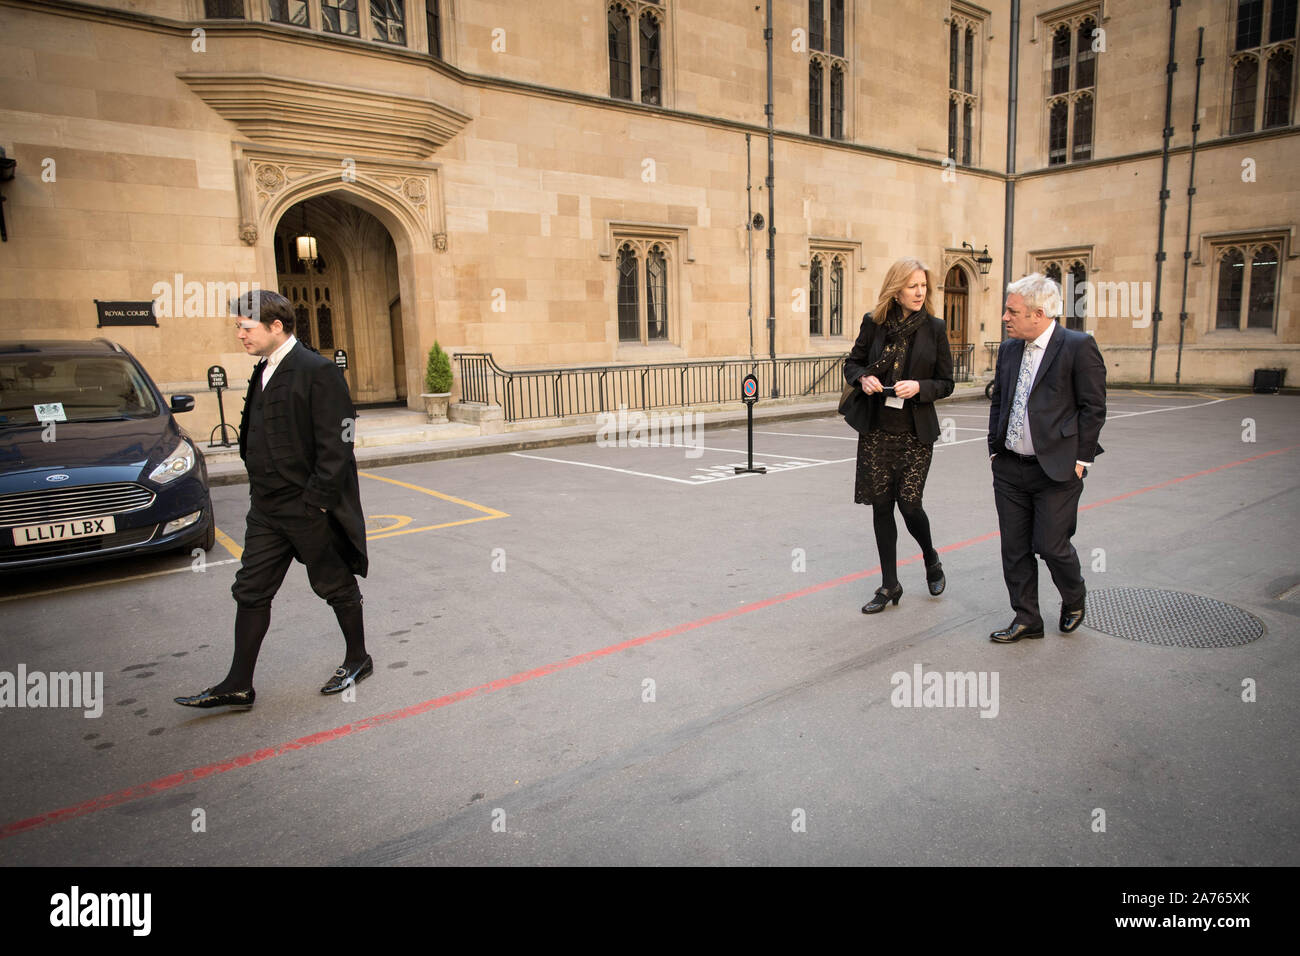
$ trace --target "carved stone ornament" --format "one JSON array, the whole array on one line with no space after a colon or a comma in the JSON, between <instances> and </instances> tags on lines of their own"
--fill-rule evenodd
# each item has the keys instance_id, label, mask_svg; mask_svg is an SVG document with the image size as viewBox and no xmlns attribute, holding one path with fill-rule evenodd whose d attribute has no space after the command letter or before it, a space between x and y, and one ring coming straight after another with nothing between
<instances>
[{"instance_id":1,"label":"carved stone ornament","mask_svg":"<svg viewBox=\"0 0 1300 956\"><path fill-rule=\"evenodd\" d=\"M256 244L258 236L258 231L256 227L253 223L242 223L240 227L240 239L247 245L252 246Z\"/></svg>"},{"instance_id":2,"label":"carved stone ornament","mask_svg":"<svg viewBox=\"0 0 1300 956\"><path fill-rule=\"evenodd\" d=\"M447 249L447 234L444 232L441 232L433 234L433 240L436 251L441 252L445 252Z\"/></svg>"}]
</instances>

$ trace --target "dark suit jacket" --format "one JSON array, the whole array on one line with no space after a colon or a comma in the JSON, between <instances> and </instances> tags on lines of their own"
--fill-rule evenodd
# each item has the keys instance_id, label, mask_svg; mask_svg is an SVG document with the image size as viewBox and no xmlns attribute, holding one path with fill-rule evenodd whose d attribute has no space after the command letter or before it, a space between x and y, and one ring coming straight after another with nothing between
<instances>
[{"instance_id":1,"label":"dark suit jacket","mask_svg":"<svg viewBox=\"0 0 1300 956\"><path fill-rule=\"evenodd\" d=\"M954 388L952 356L943 320L931 315L916 331L904 368L903 378L918 381L919 393L905 403L905 409L912 414L917 436L923 441L932 443L938 439L940 430L934 402L951 394ZM844 365L845 381L854 385L865 374L867 366L879 359L884 349L885 335L882 327L875 324L869 312L864 318L857 340ZM862 434L878 427L879 414L885 400L882 394L856 398L845 418L848 423Z\"/></svg>"},{"instance_id":2,"label":"dark suit jacket","mask_svg":"<svg viewBox=\"0 0 1300 956\"><path fill-rule=\"evenodd\" d=\"M275 470L284 480L301 489L304 507L325 508L343 532L352 549L348 559L353 572L365 576L368 569L364 516L360 502L358 477L351 437L355 430L356 414L343 374L330 360L305 347L299 341L281 361L261 397L267 441ZM246 461L249 406L264 366L260 361L250 378L240 430L240 454Z\"/></svg>"},{"instance_id":3,"label":"dark suit jacket","mask_svg":"<svg viewBox=\"0 0 1300 956\"><path fill-rule=\"evenodd\" d=\"M1046 475L1057 481L1073 480L1077 461L1091 462L1104 451L1097 441L1105 420L1106 374L1103 358L1093 337L1058 324L1045 349L1028 401L1028 420L1035 454ZM1026 342L1019 339L1007 339L999 350L990 412L988 442L990 454L1004 452L1011 407Z\"/></svg>"}]
</instances>

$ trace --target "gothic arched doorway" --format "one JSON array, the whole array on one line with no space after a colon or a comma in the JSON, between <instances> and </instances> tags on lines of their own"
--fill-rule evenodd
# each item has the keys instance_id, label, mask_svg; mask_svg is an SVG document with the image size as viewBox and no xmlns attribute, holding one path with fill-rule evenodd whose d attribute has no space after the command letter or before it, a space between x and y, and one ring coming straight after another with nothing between
<instances>
[{"instance_id":1,"label":"gothic arched doorway","mask_svg":"<svg viewBox=\"0 0 1300 956\"><path fill-rule=\"evenodd\" d=\"M965 272L960 266L954 265L946 275L943 286L944 318L950 345L954 347L963 346L968 342L969 306L969 283Z\"/></svg>"},{"instance_id":2,"label":"gothic arched doorway","mask_svg":"<svg viewBox=\"0 0 1300 956\"><path fill-rule=\"evenodd\" d=\"M347 352L347 381L358 406L406 399L407 385L400 343L395 349L391 319L392 305L395 301L400 316L400 294L395 245L385 226L368 212L334 195L323 195L300 202L285 211L274 231L274 250L278 290L290 300L295 311L298 339L324 356L333 358L338 348ZM298 257L295 239L304 232L317 238L317 260L309 264Z\"/></svg>"}]
</instances>

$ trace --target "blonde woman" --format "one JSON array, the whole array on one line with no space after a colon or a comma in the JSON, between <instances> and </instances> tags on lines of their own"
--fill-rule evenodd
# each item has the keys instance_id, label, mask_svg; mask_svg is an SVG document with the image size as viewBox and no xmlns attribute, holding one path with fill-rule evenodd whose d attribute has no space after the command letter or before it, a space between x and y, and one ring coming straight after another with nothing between
<instances>
[{"instance_id":1,"label":"blonde woman","mask_svg":"<svg viewBox=\"0 0 1300 956\"><path fill-rule=\"evenodd\" d=\"M922 549L929 593L938 597L947 583L933 543L928 519L922 507L922 495L940 427L933 403L953 393L953 362L943 320L933 315L932 276L927 266L913 257L895 261L886 274L875 309L864 317L860 332L843 370L847 382L859 384L867 400L856 400L846 418L859 434L854 502L871 505L883 584L861 611L866 614L879 613L892 602L896 606L903 592L897 577L897 528L893 512L896 501L907 528Z\"/></svg>"}]
</instances>

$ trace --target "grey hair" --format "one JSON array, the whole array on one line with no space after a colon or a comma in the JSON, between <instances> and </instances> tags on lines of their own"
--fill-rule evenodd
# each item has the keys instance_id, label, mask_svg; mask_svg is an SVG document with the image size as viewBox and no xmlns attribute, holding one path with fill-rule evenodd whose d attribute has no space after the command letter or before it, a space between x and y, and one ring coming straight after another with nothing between
<instances>
[{"instance_id":1,"label":"grey hair","mask_svg":"<svg viewBox=\"0 0 1300 956\"><path fill-rule=\"evenodd\" d=\"M1022 297L1027 312L1031 313L1041 307L1048 318L1057 318L1062 314L1063 308L1062 294L1058 282L1039 273L1032 273L1008 285L1006 291L1008 295L1014 294Z\"/></svg>"}]
</instances>

